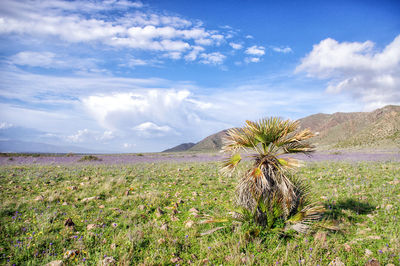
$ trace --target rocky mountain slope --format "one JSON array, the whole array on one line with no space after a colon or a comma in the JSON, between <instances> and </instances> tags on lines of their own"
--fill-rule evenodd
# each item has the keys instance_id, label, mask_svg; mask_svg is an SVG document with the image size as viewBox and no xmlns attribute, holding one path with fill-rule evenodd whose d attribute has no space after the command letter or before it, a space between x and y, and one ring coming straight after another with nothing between
<instances>
[{"instance_id":1,"label":"rocky mountain slope","mask_svg":"<svg viewBox=\"0 0 400 266\"><path fill-rule=\"evenodd\" d=\"M185 151L191 148L197 144L194 143L185 143L178 145L172 148L164 150L163 152L176 152Z\"/></svg>"},{"instance_id":2,"label":"rocky mountain slope","mask_svg":"<svg viewBox=\"0 0 400 266\"><path fill-rule=\"evenodd\" d=\"M313 115L300 119L301 128L309 128L313 131L318 134L312 141L320 148L349 148L353 147L390 148L400 147L400 106L389 105L371 112L340 113L340 112L329 115L325 114L319 114Z\"/></svg>"}]
</instances>

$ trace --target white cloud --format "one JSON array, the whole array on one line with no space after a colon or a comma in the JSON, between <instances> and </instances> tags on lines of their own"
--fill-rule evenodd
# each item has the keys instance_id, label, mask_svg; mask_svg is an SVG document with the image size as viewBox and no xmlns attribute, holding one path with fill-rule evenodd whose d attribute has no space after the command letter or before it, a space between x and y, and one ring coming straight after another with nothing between
<instances>
[{"instance_id":1,"label":"white cloud","mask_svg":"<svg viewBox=\"0 0 400 266\"><path fill-rule=\"evenodd\" d=\"M243 48L243 45L238 43L230 42L229 44L233 49L238 50Z\"/></svg>"},{"instance_id":2,"label":"white cloud","mask_svg":"<svg viewBox=\"0 0 400 266\"><path fill-rule=\"evenodd\" d=\"M193 107L190 107L191 103L186 100L190 97L190 92L186 90L159 90L154 89L147 91L138 91L134 93L120 93L97 95L90 96L83 99L83 103L86 108L102 126L111 130L115 129L126 130L150 121L155 124L163 124L167 123L175 127L181 128L182 125L187 124L193 111Z\"/></svg>"},{"instance_id":3,"label":"white cloud","mask_svg":"<svg viewBox=\"0 0 400 266\"><path fill-rule=\"evenodd\" d=\"M388 104L400 104L400 34L388 45L381 51L375 48L374 42L368 41L362 43L356 42L346 42L340 43L335 40L328 38L313 46L313 50L308 55L302 59L301 64L296 68L296 72L306 72L308 76L324 79L328 79L327 91L334 93L346 92L361 100L365 105L366 109L370 110Z\"/></svg>"},{"instance_id":4,"label":"white cloud","mask_svg":"<svg viewBox=\"0 0 400 266\"><path fill-rule=\"evenodd\" d=\"M131 60L130 58L126 64L120 64L124 66L134 67L139 66L143 66L148 65L148 62L146 61L145 60L132 58Z\"/></svg>"},{"instance_id":5,"label":"white cloud","mask_svg":"<svg viewBox=\"0 0 400 266\"><path fill-rule=\"evenodd\" d=\"M96 139L101 140L111 140L115 138L114 132L109 130L105 131L104 132L101 136L100 136Z\"/></svg>"},{"instance_id":6,"label":"white cloud","mask_svg":"<svg viewBox=\"0 0 400 266\"><path fill-rule=\"evenodd\" d=\"M78 130L75 134L69 135L65 137L66 141L74 143L102 143L110 141L115 139L116 137L113 131L109 130L107 130L102 133L96 130L90 130L86 128ZM57 135L52 134L55 136Z\"/></svg>"},{"instance_id":7,"label":"white cloud","mask_svg":"<svg viewBox=\"0 0 400 266\"><path fill-rule=\"evenodd\" d=\"M78 10L88 12L95 12L102 11L110 9L116 9L139 8L143 8L143 3L139 1L135 2L134 1L120 0L93 1L69 1L53 0L51 1L39 1L35 2L36 6L37 7L49 9L60 8L70 11L74 11ZM23 3L23 1L13 1L18 3L16 5Z\"/></svg>"},{"instance_id":8,"label":"white cloud","mask_svg":"<svg viewBox=\"0 0 400 266\"><path fill-rule=\"evenodd\" d=\"M133 126L133 130L138 132L139 136L148 137L159 137L164 136L170 132L173 131L169 126L158 126L157 124L150 122L145 122L141 124L134 127Z\"/></svg>"},{"instance_id":9,"label":"white cloud","mask_svg":"<svg viewBox=\"0 0 400 266\"><path fill-rule=\"evenodd\" d=\"M195 41L196 45L198 45L209 46L213 44L213 41L211 39L205 38L199 38L201 39L196 39Z\"/></svg>"},{"instance_id":10,"label":"white cloud","mask_svg":"<svg viewBox=\"0 0 400 266\"><path fill-rule=\"evenodd\" d=\"M170 52L166 54L163 56L174 60L178 60L182 57L182 53L178 52Z\"/></svg>"},{"instance_id":11,"label":"white cloud","mask_svg":"<svg viewBox=\"0 0 400 266\"><path fill-rule=\"evenodd\" d=\"M96 62L99 61L91 58L79 58L68 56L63 57L54 53L50 52L22 51L10 57L9 58L8 62L15 65L21 66L40 67L44 68L63 69L77 69L84 70L88 72L99 72Z\"/></svg>"},{"instance_id":12,"label":"white cloud","mask_svg":"<svg viewBox=\"0 0 400 266\"><path fill-rule=\"evenodd\" d=\"M0 75L3 79L0 79L0 96L11 99L13 98L33 104L47 104L61 106L68 104L79 104L79 99L88 95L105 92L114 91L124 92L134 90L139 88L142 89L158 87L171 87L173 83L165 79L153 78L142 79L115 77L99 74L75 76L55 76L35 74L20 70L13 71L9 69L0 69ZM184 86L178 82L174 82L175 86ZM46 97L36 97L39 95L46 95Z\"/></svg>"},{"instance_id":13,"label":"white cloud","mask_svg":"<svg viewBox=\"0 0 400 266\"><path fill-rule=\"evenodd\" d=\"M43 53L37 52L25 51L17 54L11 57L10 60L13 64L22 65L33 66L46 67L52 67L57 63L55 59L56 55L54 53L48 52L41 52Z\"/></svg>"},{"instance_id":14,"label":"white cloud","mask_svg":"<svg viewBox=\"0 0 400 266\"><path fill-rule=\"evenodd\" d=\"M148 10L141 9L140 11L128 12L132 8L140 8L144 5L140 2L118 1L104 1L94 2L78 1L74 2L57 0L53 1L42 1L36 0L28 1L19 1L3 0L0 16L0 35L19 35L28 40L29 36L32 40L46 43L51 37L51 43L57 40L61 42L101 44L107 46L158 52L170 58L177 59L177 53L183 53L179 58L184 57L187 61L195 58L193 46L219 46L225 43L227 34L214 30L208 30L201 26L202 23L195 23L177 16L160 15ZM47 67L57 65L56 55L48 52L37 53L31 52L32 58L27 60L28 54L20 54L13 58L21 64ZM98 11L111 13L114 9L121 13L118 17L99 15Z\"/></svg>"},{"instance_id":15,"label":"white cloud","mask_svg":"<svg viewBox=\"0 0 400 266\"><path fill-rule=\"evenodd\" d=\"M245 57L245 62L248 63L256 63L260 62L260 58L258 57L247 57L246 59Z\"/></svg>"},{"instance_id":16,"label":"white cloud","mask_svg":"<svg viewBox=\"0 0 400 266\"><path fill-rule=\"evenodd\" d=\"M188 53L185 57L185 60L188 61L192 61L196 60L200 52L204 51L205 49L203 47L199 46L194 46L193 48L192 46L192 51Z\"/></svg>"},{"instance_id":17,"label":"white cloud","mask_svg":"<svg viewBox=\"0 0 400 266\"><path fill-rule=\"evenodd\" d=\"M137 146L135 144L129 143L123 143L122 147L123 145L123 148L127 149Z\"/></svg>"},{"instance_id":18,"label":"white cloud","mask_svg":"<svg viewBox=\"0 0 400 266\"><path fill-rule=\"evenodd\" d=\"M263 56L265 53L265 48L263 46L259 46L255 45L253 46L252 46L246 49L245 53L250 55L259 56Z\"/></svg>"},{"instance_id":19,"label":"white cloud","mask_svg":"<svg viewBox=\"0 0 400 266\"><path fill-rule=\"evenodd\" d=\"M273 51L281 53L291 53L294 51L289 47L272 47Z\"/></svg>"},{"instance_id":20,"label":"white cloud","mask_svg":"<svg viewBox=\"0 0 400 266\"><path fill-rule=\"evenodd\" d=\"M82 130L77 130L79 131L75 134L68 136L67 137L67 141L75 143L79 143L84 141L89 137L87 136L91 134L90 133L88 129L84 129Z\"/></svg>"},{"instance_id":21,"label":"white cloud","mask_svg":"<svg viewBox=\"0 0 400 266\"><path fill-rule=\"evenodd\" d=\"M203 53L199 56L203 59L200 61L204 64L211 64L218 65L222 64L226 57L226 56L218 52L213 52L213 53L206 54L208 53Z\"/></svg>"}]
</instances>

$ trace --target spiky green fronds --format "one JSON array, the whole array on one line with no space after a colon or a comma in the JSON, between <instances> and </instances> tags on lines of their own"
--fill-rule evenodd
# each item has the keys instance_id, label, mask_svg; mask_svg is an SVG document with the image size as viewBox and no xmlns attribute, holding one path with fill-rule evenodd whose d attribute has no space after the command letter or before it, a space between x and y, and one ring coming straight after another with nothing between
<instances>
[{"instance_id":1,"label":"spiky green fronds","mask_svg":"<svg viewBox=\"0 0 400 266\"><path fill-rule=\"evenodd\" d=\"M306 206L301 210L288 219L286 223L286 230L292 229L300 233L307 233L309 230L312 223L320 219L325 211L324 207L320 205L319 205L310 204Z\"/></svg>"},{"instance_id":2,"label":"spiky green fronds","mask_svg":"<svg viewBox=\"0 0 400 266\"><path fill-rule=\"evenodd\" d=\"M223 149L226 152L236 152L240 150L249 151L253 150L258 152L260 155L273 154L296 153L300 152L305 153L311 152L314 146L304 141L314 136L314 135L310 130L306 129L298 132L299 125L299 121L283 120L279 118L272 117L263 119L256 122L246 121L246 125L242 128L229 130L225 142Z\"/></svg>"},{"instance_id":3,"label":"spiky green fronds","mask_svg":"<svg viewBox=\"0 0 400 266\"><path fill-rule=\"evenodd\" d=\"M230 176L236 168L242 159L240 154L239 153L235 153L233 154L222 162L222 167L220 170L221 173L227 176Z\"/></svg>"},{"instance_id":4,"label":"spiky green fronds","mask_svg":"<svg viewBox=\"0 0 400 266\"><path fill-rule=\"evenodd\" d=\"M315 147L306 141L315 135L309 129L299 130L299 122L272 117L259 120L258 122L247 121L243 128L229 130L224 142L223 151L230 153L230 157L223 162L221 173L230 176L242 159L241 152L246 152L254 161L252 166L240 180L237 189L237 204L254 215L255 223L269 227L274 219L281 219L293 222L298 218L298 222L292 224L299 231L304 231L309 220L313 218L312 210L316 213L320 209L305 209L308 190L300 181L289 177L290 170L300 166L300 161L286 156L284 154L297 153L311 153Z\"/></svg>"}]
</instances>

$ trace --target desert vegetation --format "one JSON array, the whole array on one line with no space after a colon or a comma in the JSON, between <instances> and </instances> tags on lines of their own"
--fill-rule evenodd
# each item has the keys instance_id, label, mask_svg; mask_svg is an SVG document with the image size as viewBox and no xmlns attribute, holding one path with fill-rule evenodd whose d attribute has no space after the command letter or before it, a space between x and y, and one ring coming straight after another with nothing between
<instances>
[{"instance_id":1,"label":"desert vegetation","mask_svg":"<svg viewBox=\"0 0 400 266\"><path fill-rule=\"evenodd\" d=\"M306 141L315 135L308 129L299 130L299 122L272 117L263 119L257 122L246 121L246 125L242 128L229 130L225 139L225 145L222 150L231 154L225 162L221 172L230 177L242 160L241 152L246 153L252 160L252 166L243 173L238 185L236 201L239 206L243 208L243 212L237 215L243 219L250 220L266 229L274 229L279 231L292 229L299 232L306 232L309 228L309 223L320 218L324 210L323 206L313 205L307 200L309 188L290 171L299 166L299 161L283 155L294 153L308 154L314 151L314 146Z\"/></svg>"}]
</instances>

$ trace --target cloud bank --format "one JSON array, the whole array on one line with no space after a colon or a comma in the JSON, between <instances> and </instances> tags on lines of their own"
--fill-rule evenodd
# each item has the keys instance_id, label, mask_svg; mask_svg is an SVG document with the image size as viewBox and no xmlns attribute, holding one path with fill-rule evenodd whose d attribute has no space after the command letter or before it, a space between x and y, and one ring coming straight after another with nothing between
<instances>
[{"instance_id":1,"label":"cloud bank","mask_svg":"<svg viewBox=\"0 0 400 266\"><path fill-rule=\"evenodd\" d=\"M362 42L339 42L330 38L323 40L318 44L314 45L312 51L301 60L301 64L296 68L296 72L304 72L310 77L329 80L326 91L330 93L348 93L365 104L365 110L371 110L389 104L400 104L400 34L389 44L384 49L380 50L376 48L374 43L370 41Z\"/></svg>"},{"instance_id":2,"label":"cloud bank","mask_svg":"<svg viewBox=\"0 0 400 266\"><path fill-rule=\"evenodd\" d=\"M222 64L226 57L218 47L223 46L229 46L237 50L243 46L230 40L237 33L229 27L216 30L206 28L201 21L185 19L177 15L171 15L155 12L142 3L119 0L115 1L43 1L3 0L0 9L0 35L11 36L15 35L23 37L26 41L37 42L46 42L58 40L59 45L66 42L72 45L86 44L91 45L99 45L116 49L130 49L156 53L162 57L176 60L183 59L189 62L194 62L197 58L201 64L217 65ZM27 51L16 55L13 59L15 63L36 66L47 67L60 65L55 60L56 55L47 51L39 53ZM253 46L248 49L252 55L263 55L262 47ZM135 61L135 66L148 64L145 62ZM210 48L216 48L220 50L207 52ZM34 56L29 61L25 58L30 55Z\"/></svg>"}]
</instances>

